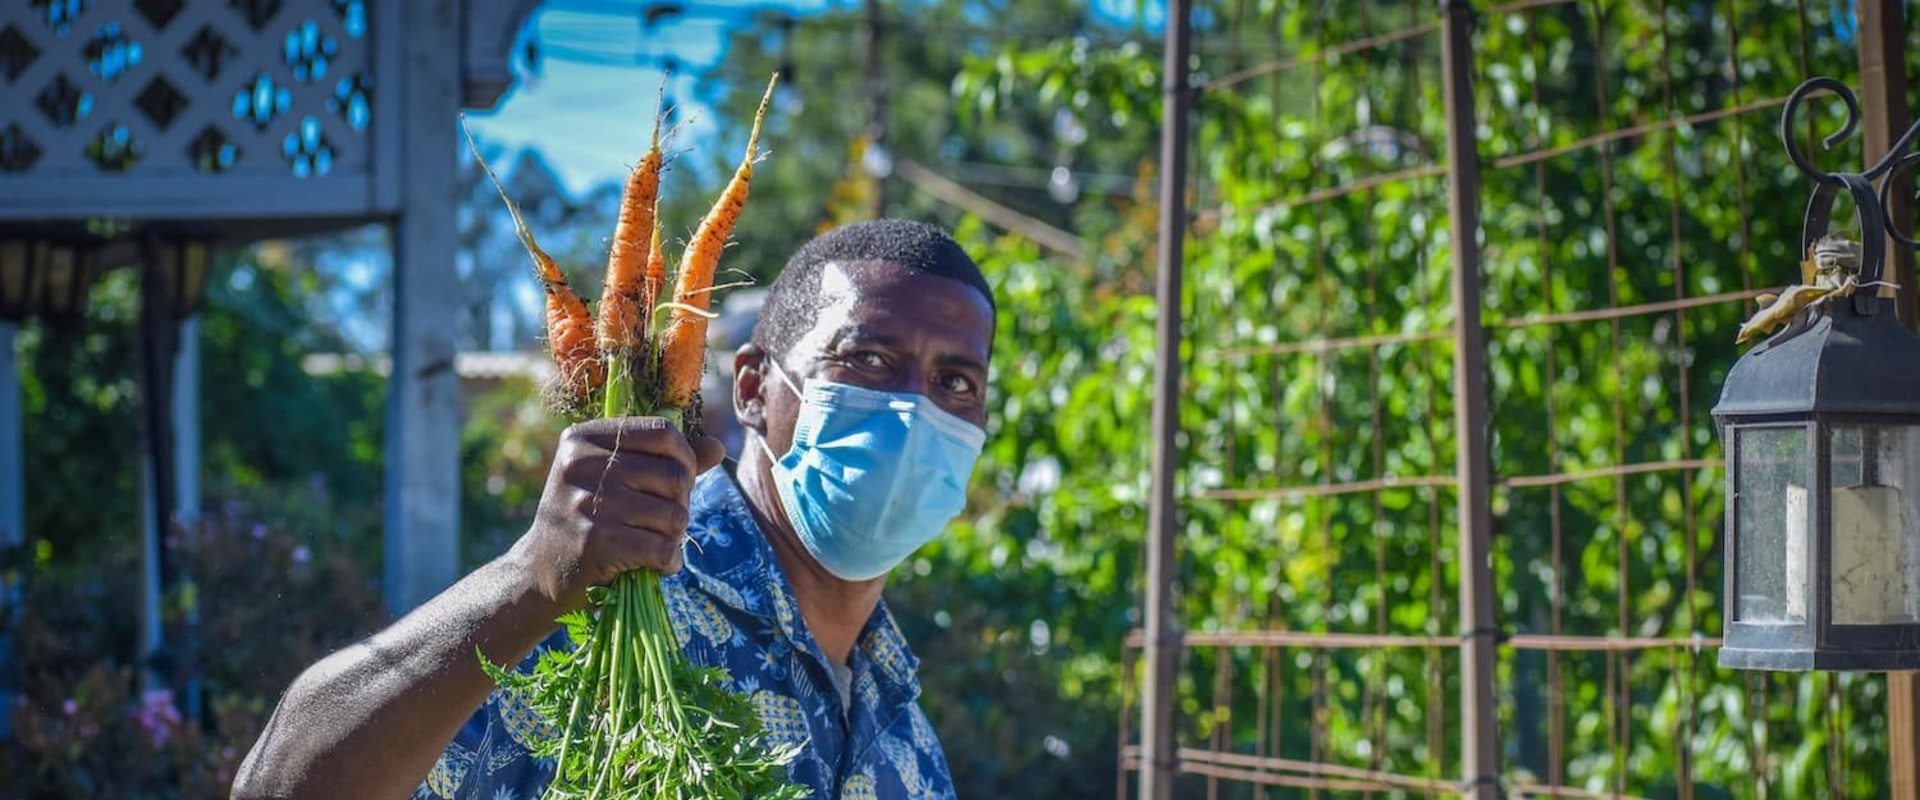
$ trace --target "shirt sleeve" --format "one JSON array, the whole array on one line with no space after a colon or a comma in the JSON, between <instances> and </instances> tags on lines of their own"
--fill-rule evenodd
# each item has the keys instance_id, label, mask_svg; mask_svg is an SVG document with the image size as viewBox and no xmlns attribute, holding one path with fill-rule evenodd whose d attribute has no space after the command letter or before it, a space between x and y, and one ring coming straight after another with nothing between
<instances>
[{"instance_id":1,"label":"shirt sleeve","mask_svg":"<svg viewBox=\"0 0 1920 800\"><path fill-rule=\"evenodd\" d=\"M461 728L433 766L413 796L415 800L453 800L457 798L484 798L485 781L472 770L477 756L490 738L489 734L495 723L496 691Z\"/></svg>"},{"instance_id":2,"label":"shirt sleeve","mask_svg":"<svg viewBox=\"0 0 1920 800\"><path fill-rule=\"evenodd\" d=\"M552 775L552 764L548 760L534 758L529 750L537 737L550 734L549 724L512 692L496 688L459 730L413 795L414 800L533 800L543 792ZM556 631L515 668L520 673L530 672L541 654L548 649L569 646L564 631Z\"/></svg>"}]
</instances>

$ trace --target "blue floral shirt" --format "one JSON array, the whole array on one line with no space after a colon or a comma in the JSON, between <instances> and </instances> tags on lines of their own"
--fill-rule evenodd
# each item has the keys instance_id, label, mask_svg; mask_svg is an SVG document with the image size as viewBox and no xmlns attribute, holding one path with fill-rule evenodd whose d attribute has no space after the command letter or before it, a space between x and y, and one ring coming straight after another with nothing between
<instances>
[{"instance_id":1,"label":"blue floral shirt","mask_svg":"<svg viewBox=\"0 0 1920 800\"><path fill-rule=\"evenodd\" d=\"M710 470L693 491L685 568L662 582L681 645L693 663L727 668L734 690L750 696L775 744L808 742L789 770L793 780L812 789L817 798L866 799L950 798L954 794L949 769L937 737L918 703L917 662L882 601L861 633L850 658L852 699L846 706L823 651L806 628L784 574L739 491L725 470ZM547 723L513 692L496 690L449 744L415 795L415 799L531 800L543 793L553 774L552 761L529 756L529 743L548 732ZM540 647L565 646L565 633L559 632ZM537 649L519 668L530 669L541 650Z\"/></svg>"}]
</instances>

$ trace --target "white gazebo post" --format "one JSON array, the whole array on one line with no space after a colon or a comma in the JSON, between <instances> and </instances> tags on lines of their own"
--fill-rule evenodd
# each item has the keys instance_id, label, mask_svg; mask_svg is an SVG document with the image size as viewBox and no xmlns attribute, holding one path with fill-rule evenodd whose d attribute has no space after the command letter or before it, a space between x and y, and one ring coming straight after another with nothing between
<instances>
[{"instance_id":1,"label":"white gazebo post","mask_svg":"<svg viewBox=\"0 0 1920 800\"><path fill-rule=\"evenodd\" d=\"M178 350L175 355L171 407L172 412L174 475L174 514L182 524L190 527L198 524L200 512L200 421L199 388L200 358L199 319L198 314L180 322Z\"/></svg>"},{"instance_id":2,"label":"white gazebo post","mask_svg":"<svg viewBox=\"0 0 1920 800\"><path fill-rule=\"evenodd\" d=\"M535 0L459 3L448 0L414 0L405 4L398 45L380 55L407 65L398 156L402 212L395 227L394 296L386 432L386 533L384 587L386 604L397 615L412 609L455 581L459 568L459 390L454 336L461 319L451 289L458 282L451 244L457 240L457 167L460 156L457 112L462 108L491 107L511 83L510 51ZM464 52L464 63L447 57Z\"/></svg>"},{"instance_id":3,"label":"white gazebo post","mask_svg":"<svg viewBox=\"0 0 1920 800\"><path fill-rule=\"evenodd\" d=\"M410 66L402 121L402 214L395 231L394 296L386 437L386 521L385 598L390 609L399 614L418 605L452 582L458 569L459 435L454 329L458 322L451 289L457 282L451 243L455 241L457 110L459 106L459 64L439 54L460 52L460 7L453 2L409 2L404 20L402 61Z\"/></svg>"},{"instance_id":4,"label":"white gazebo post","mask_svg":"<svg viewBox=\"0 0 1920 800\"><path fill-rule=\"evenodd\" d=\"M179 326L177 351L174 360L171 398L173 463L173 514L181 525L190 528L198 527L200 520L200 418L199 391L200 357L199 318L197 314L182 321ZM199 708L201 703L201 685L197 677L190 677L185 686L185 708ZM198 603L185 609L189 630L197 630L200 617Z\"/></svg>"}]
</instances>

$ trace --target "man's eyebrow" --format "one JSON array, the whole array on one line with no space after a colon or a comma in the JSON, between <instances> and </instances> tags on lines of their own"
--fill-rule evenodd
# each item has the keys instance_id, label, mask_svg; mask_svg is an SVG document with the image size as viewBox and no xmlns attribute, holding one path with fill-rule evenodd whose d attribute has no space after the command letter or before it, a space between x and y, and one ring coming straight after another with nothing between
<instances>
[{"instance_id":1,"label":"man's eyebrow","mask_svg":"<svg viewBox=\"0 0 1920 800\"><path fill-rule=\"evenodd\" d=\"M978 371L983 373L987 371L987 365L981 360L973 356L959 353L947 353L937 357L936 362L944 366L957 367L970 370Z\"/></svg>"},{"instance_id":2,"label":"man's eyebrow","mask_svg":"<svg viewBox=\"0 0 1920 800\"><path fill-rule=\"evenodd\" d=\"M851 324L839 328L829 340L829 345L840 345L850 342L888 347L895 347L901 344L902 340L899 336L874 329L871 325Z\"/></svg>"},{"instance_id":3,"label":"man's eyebrow","mask_svg":"<svg viewBox=\"0 0 1920 800\"><path fill-rule=\"evenodd\" d=\"M872 324L848 324L837 330L826 345L831 348L854 344L867 345L896 349L904 345L906 339L898 334L881 329ZM936 356L936 363L945 366L971 370L985 373L989 369L983 360L970 354L951 352Z\"/></svg>"}]
</instances>

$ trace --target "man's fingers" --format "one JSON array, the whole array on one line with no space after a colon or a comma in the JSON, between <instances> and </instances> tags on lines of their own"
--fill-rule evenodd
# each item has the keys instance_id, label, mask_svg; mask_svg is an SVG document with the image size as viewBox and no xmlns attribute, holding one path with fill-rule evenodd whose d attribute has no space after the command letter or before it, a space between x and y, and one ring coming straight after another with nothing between
<instances>
[{"instance_id":1,"label":"man's fingers","mask_svg":"<svg viewBox=\"0 0 1920 800\"><path fill-rule=\"evenodd\" d=\"M691 445L695 455L696 469L696 474L703 473L717 465L724 459L726 454L724 446L718 439L708 436L701 436L691 440Z\"/></svg>"},{"instance_id":2,"label":"man's fingers","mask_svg":"<svg viewBox=\"0 0 1920 800\"><path fill-rule=\"evenodd\" d=\"M695 452L685 437L666 420L658 417L619 417L584 421L573 426L568 433L587 443L610 452L621 454L655 455L681 461L690 471L696 468Z\"/></svg>"},{"instance_id":3,"label":"man's fingers","mask_svg":"<svg viewBox=\"0 0 1920 800\"><path fill-rule=\"evenodd\" d=\"M615 530L605 531L605 544L603 550L607 562L616 573L637 568L646 568L669 574L679 568L682 536L666 534L653 529L615 526Z\"/></svg>"},{"instance_id":4,"label":"man's fingers","mask_svg":"<svg viewBox=\"0 0 1920 800\"><path fill-rule=\"evenodd\" d=\"M597 520L615 523L622 528L651 531L677 539L683 536L690 519L686 505L677 500L670 500L647 494L633 493L607 504L596 514Z\"/></svg>"},{"instance_id":5,"label":"man's fingers","mask_svg":"<svg viewBox=\"0 0 1920 800\"><path fill-rule=\"evenodd\" d=\"M682 502L689 496L694 484L694 473L680 461L653 455L595 453L581 457L568 467L566 479L572 485L595 494L603 494L621 490Z\"/></svg>"}]
</instances>

